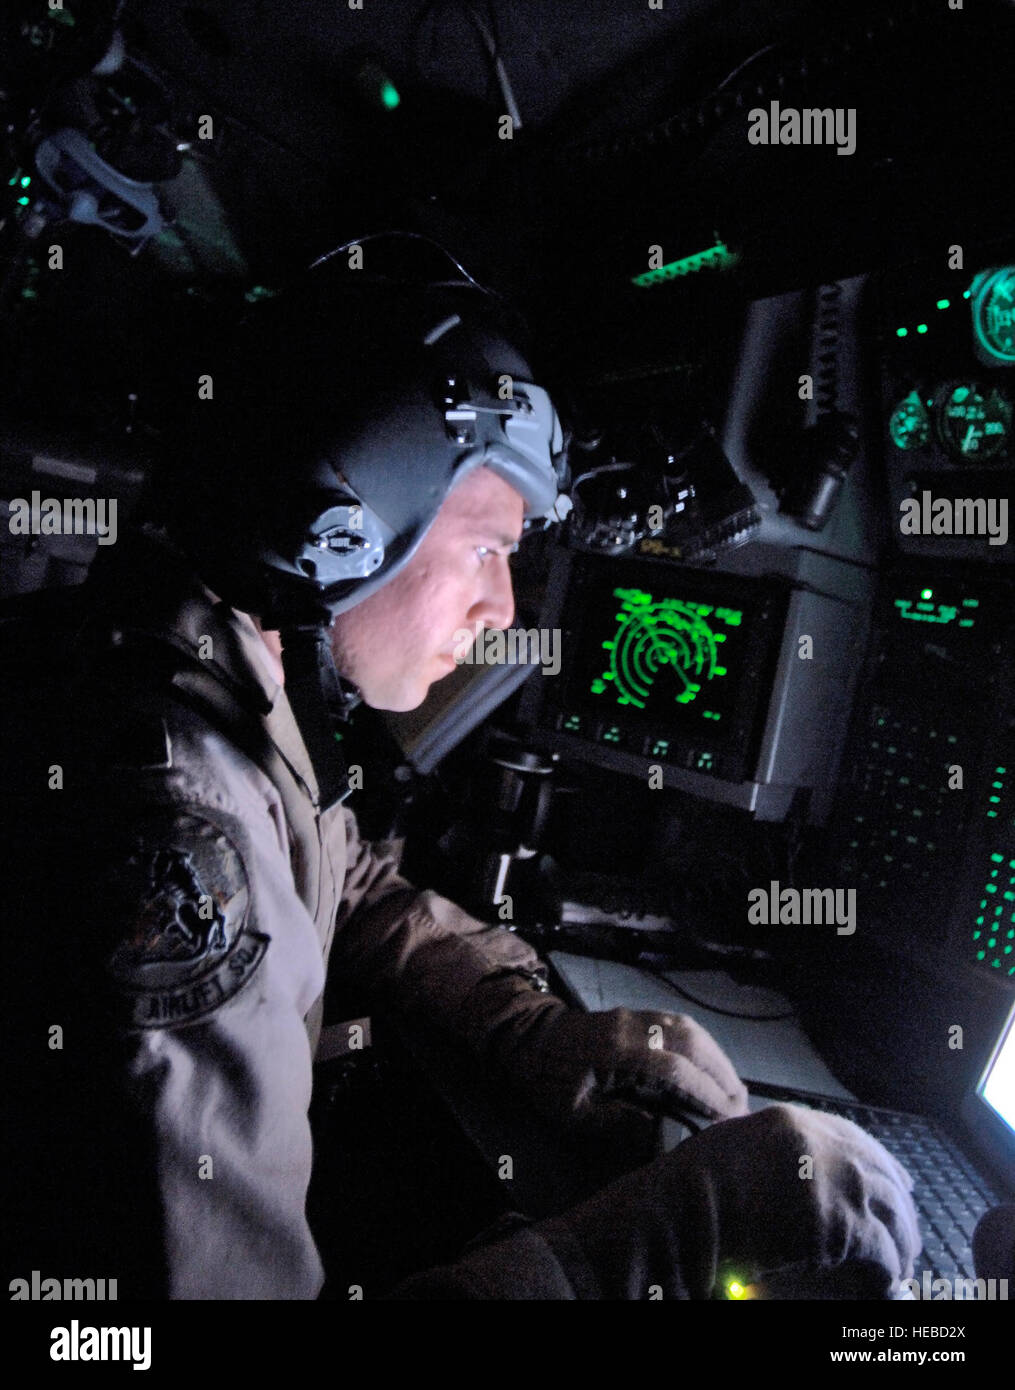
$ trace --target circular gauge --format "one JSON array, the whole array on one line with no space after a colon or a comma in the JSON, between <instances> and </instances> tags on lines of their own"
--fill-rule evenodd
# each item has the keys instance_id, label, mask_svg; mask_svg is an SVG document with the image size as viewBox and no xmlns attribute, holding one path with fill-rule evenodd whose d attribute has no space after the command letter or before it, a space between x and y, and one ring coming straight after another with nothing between
<instances>
[{"instance_id":1,"label":"circular gauge","mask_svg":"<svg viewBox=\"0 0 1015 1390\"><path fill-rule=\"evenodd\" d=\"M996 389L987 390L974 383L952 383L937 394L937 426L942 443L953 458L963 462L992 458L1004 448L1010 438L1012 409L1008 400Z\"/></svg>"},{"instance_id":2,"label":"circular gauge","mask_svg":"<svg viewBox=\"0 0 1015 1390\"><path fill-rule=\"evenodd\" d=\"M893 443L901 450L913 450L924 447L930 440L931 430L930 418L918 391L914 390L896 406L889 420L889 430Z\"/></svg>"},{"instance_id":3,"label":"circular gauge","mask_svg":"<svg viewBox=\"0 0 1015 1390\"><path fill-rule=\"evenodd\" d=\"M1015 364L1015 267L1007 267L990 273L976 291L973 304L974 327L980 345L989 358L1001 364Z\"/></svg>"}]
</instances>

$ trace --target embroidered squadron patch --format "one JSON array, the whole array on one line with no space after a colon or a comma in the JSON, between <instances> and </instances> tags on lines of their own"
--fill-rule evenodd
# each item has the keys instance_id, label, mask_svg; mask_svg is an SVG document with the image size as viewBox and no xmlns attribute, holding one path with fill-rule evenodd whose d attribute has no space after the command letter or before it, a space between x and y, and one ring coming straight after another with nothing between
<instances>
[{"instance_id":1,"label":"embroidered squadron patch","mask_svg":"<svg viewBox=\"0 0 1015 1390\"><path fill-rule=\"evenodd\" d=\"M149 836L137 842L131 855L117 867L110 884L118 918L132 923L108 963L108 969L128 1007L128 1026L133 1029L178 1027L202 1019L233 997L251 978L263 958L270 938L248 927L249 888L240 855L221 830L193 815L177 816L164 836Z\"/></svg>"}]
</instances>

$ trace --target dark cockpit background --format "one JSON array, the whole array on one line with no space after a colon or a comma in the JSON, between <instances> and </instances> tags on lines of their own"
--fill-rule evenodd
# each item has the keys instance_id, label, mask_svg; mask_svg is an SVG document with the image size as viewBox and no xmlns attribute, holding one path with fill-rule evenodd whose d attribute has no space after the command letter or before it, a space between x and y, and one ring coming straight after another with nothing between
<instances>
[{"instance_id":1,"label":"dark cockpit background","mask_svg":"<svg viewBox=\"0 0 1015 1390\"><path fill-rule=\"evenodd\" d=\"M522 315L570 435L573 507L563 525L525 540L515 561L516 628L537 636L512 657L466 662L411 716L359 712L349 742L364 779L352 802L367 834L405 840L405 871L555 955L700 975L705 1008L716 975L785 1000L842 1084L867 1101L930 1111L950 1123L1011 1003L1015 986L1015 589L1007 510L1015 461L1015 243L1011 176L1015 5L928 0L630 3L603 0L329 4L154 0L47 6L19 0L0 19L3 122L0 472L3 499L74 496L119 499L122 530L151 461L172 454L174 420L196 391L204 334L285 285L336 245L342 273L456 275L437 243ZM0 526L2 595L82 581L95 537L24 535ZM770 920L782 889L856 893L853 922ZM339 1058L320 1089L323 1133L329 1104L376 1112L381 1084ZM773 108L842 114L839 144L760 143L783 127ZM377 1259L391 1277L443 1253L458 1234L445 1214L411 1244ZM392 1041L382 1070L421 1132L433 1118ZM981 500L979 533L931 525L934 498ZM432 1137L449 1209L462 1172L481 1179L443 1131ZM487 1200L459 1218L464 1235ZM336 1019L361 1001L332 1000Z\"/></svg>"}]
</instances>

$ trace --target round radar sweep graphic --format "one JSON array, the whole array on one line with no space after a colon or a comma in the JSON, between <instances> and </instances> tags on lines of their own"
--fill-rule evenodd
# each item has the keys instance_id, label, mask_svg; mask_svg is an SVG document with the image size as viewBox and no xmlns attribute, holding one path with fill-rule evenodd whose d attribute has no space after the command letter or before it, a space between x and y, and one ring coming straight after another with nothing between
<instances>
[{"instance_id":1,"label":"round radar sweep graphic","mask_svg":"<svg viewBox=\"0 0 1015 1390\"><path fill-rule=\"evenodd\" d=\"M673 700L685 706L695 700L705 683L727 673L721 662L718 644L725 636L714 632L706 620L709 615L723 616L732 623L742 616L737 612L716 610L712 606L671 599L654 601L651 595L636 589L617 589L613 594L622 604L615 616L618 626L613 637L602 644L610 657L610 667L592 682L592 694L601 694L612 688L618 703L644 709L651 696L654 704Z\"/></svg>"}]
</instances>

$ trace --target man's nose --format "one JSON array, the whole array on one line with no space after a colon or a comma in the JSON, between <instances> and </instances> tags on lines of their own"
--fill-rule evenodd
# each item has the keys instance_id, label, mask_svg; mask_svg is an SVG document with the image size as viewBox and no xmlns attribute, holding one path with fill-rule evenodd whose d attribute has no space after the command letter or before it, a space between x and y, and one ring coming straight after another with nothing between
<instances>
[{"instance_id":1,"label":"man's nose","mask_svg":"<svg viewBox=\"0 0 1015 1390\"><path fill-rule=\"evenodd\" d=\"M497 556L488 561L482 570L483 588L479 598L470 611L469 617L470 625L480 621L485 628L508 629L514 620L515 606L510 568L506 556Z\"/></svg>"}]
</instances>

